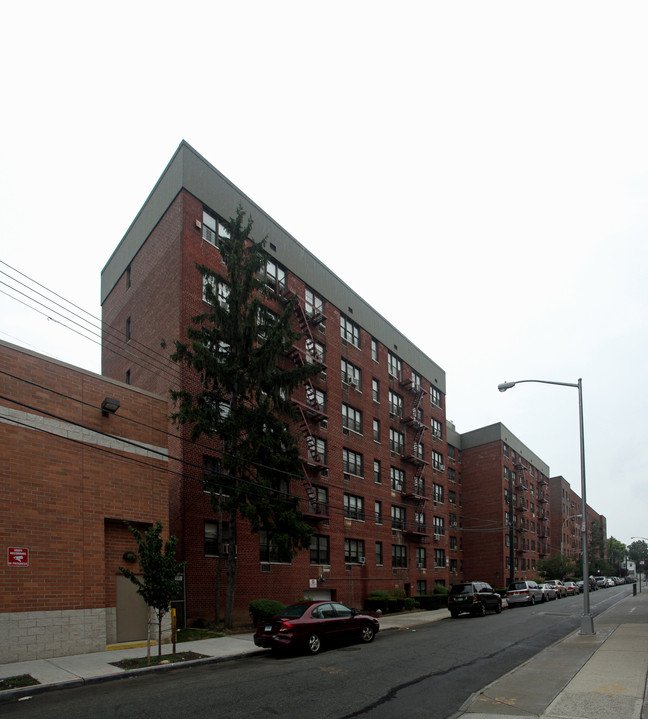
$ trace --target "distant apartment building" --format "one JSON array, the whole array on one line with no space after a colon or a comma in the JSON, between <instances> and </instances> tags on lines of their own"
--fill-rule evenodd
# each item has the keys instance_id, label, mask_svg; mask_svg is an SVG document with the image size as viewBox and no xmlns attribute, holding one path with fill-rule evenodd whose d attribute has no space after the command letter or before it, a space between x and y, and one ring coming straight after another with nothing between
<instances>
[{"instance_id":1,"label":"distant apartment building","mask_svg":"<svg viewBox=\"0 0 648 719\"><path fill-rule=\"evenodd\" d=\"M226 552L236 551L238 566L235 615L245 618L250 600L267 596L289 602L304 596L330 598L358 606L373 589L399 589L410 595L433 592L435 584L449 585L461 577L461 500L455 448L449 448L445 436L445 372L186 143L182 142L102 273L103 340L102 368L105 375L165 396L171 388L191 387L197 379L186 367L174 366L160 348L162 339L169 348L175 339L184 340L192 317L205 310L202 276L196 264L221 272L225 271L218 245L239 203L254 221L254 239L266 238L267 262L262 278L276 293L267 300L269 310L279 311L286 298L297 297L296 319L304 336L291 354L297 362L323 361L325 370L292 398L300 418L294 430L300 437L304 476L291 479L289 491L300 497L302 511L314 526L312 545L291 560L277 553L271 537L239 525L238 537L227 536L227 516L220 539L227 538ZM201 479L217 461L222 448L216 438L191 442L188 428L169 425L171 482L170 495L171 531L180 538L179 553L186 562L186 618L213 617L219 541L217 520Z\"/></svg>"},{"instance_id":2,"label":"distant apartment building","mask_svg":"<svg viewBox=\"0 0 648 719\"><path fill-rule=\"evenodd\" d=\"M550 477L550 488L551 500L550 504L552 541L551 548L552 554L560 554L574 561L579 562L582 556L582 505L581 496L571 488L570 483L562 476ZM593 552L604 560L606 552L607 527L605 516L599 514L587 504L586 511L586 528L590 560ZM603 540L601 546L596 546L597 532L599 540Z\"/></svg>"},{"instance_id":3,"label":"distant apartment building","mask_svg":"<svg viewBox=\"0 0 648 719\"><path fill-rule=\"evenodd\" d=\"M538 561L551 555L551 534L549 504L549 467L500 422L474 431L458 434L451 426L448 430L448 441L456 444L461 453L460 461L463 519L463 559L464 573L467 578L478 578L489 582L496 587L505 587L511 579L530 579L538 576Z\"/></svg>"},{"instance_id":4,"label":"distant apartment building","mask_svg":"<svg viewBox=\"0 0 648 719\"><path fill-rule=\"evenodd\" d=\"M0 534L4 555L0 570L2 601L0 611L0 663L106 650L106 644L147 638L147 608L133 586L119 571L120 564L138 571L134 553L138 548L127 524L143 529L157 521L168 527L167 399L0 341L0 453L4 461L0 489Z\"/></svg>"}]
</instances>

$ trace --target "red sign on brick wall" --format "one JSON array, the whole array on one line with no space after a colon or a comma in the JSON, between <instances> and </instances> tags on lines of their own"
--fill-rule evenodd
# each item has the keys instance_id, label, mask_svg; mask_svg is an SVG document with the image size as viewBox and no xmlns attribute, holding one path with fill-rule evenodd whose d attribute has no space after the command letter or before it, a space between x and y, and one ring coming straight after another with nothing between
<instances>
[{"instance_id":1,"label":"red sign on brick wall","mask_svg":"<svg viewBox=\"0 0 648 719\"><path fill-rule=\"evenodd\" d=\"M29 548L21 547L8 547L7 552L7 560L8 566L22 566L26 567L29 566Z\"/></svg>"}]
</instances>

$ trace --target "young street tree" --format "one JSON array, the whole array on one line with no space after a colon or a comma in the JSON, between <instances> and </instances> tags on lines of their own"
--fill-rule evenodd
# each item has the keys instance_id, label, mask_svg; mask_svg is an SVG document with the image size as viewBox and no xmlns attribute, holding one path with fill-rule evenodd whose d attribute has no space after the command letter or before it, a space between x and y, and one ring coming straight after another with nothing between
<instances>
[{"instance_id":1,"label":"young street tree","mask_svg":"<svg viewBox=\"0 0 648 719\"><path fill-rule=\"evenodd\" d=\"M138 548L137 554L142 575L136 575L133 571L119 566L121 573L137 586L137 593L141 595L147 605L155 610L158 621L158 655L161 656L162 636L162 618L169 610L170 602L178 596L179 586L176 577L185 562L176 563L175 552L177 537L171 536L165 543L162 538L162 524L158 522L149 528L143 534L135 528L128 526L137 542Z\"/></svg>"},{"instance_id":2,"label":"young street tree","mask_svg":"<svg viewBox=\"0 0 648 719\"><path fill-rule=\"evenodd\" d=\"M205 480L213 508L219 515L219 559L215 602L218 609L223 540L229 543L226 564L225 627L232 626L236 569L237 517L245 519L254 534L264 530L279 553L290 556L310 545L311 527L303 520L296 497L290 489L290 479L303 473L297 442L286 421L296 415L290 399L294 391L324 368L314 360L289 366L286 357L301 336L295 325L294 312L296 297L283 305L277 292L277 278L269 270L264 241L257 243L251 239L252 221L240 207L229 223L229 239L219 238L219 247L226 271L223 276L204 266L200 266L208 308L204 313L193 318L187 331L189 343L177 342L172 359L196 370L200 386L193 392L186 388L170 393L177 406L173 418L177 423L190 425L193 441L203 436L219 438L222 443L221 465ZM223 530L223 515L227 526L227 535Z\"/></svg>"}]
</instances>

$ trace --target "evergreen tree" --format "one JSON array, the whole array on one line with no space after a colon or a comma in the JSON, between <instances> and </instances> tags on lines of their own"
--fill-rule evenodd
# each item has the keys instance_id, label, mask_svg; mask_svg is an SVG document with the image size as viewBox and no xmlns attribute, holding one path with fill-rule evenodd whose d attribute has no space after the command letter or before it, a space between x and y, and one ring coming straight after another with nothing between
<instances>
[{"instance_id":1,"label":"evergreen tree","mask_svg":"<svg viewBox=\"0 0 648 719\"><path fill-rule=\"evenodd\" d=\"M636 540L629 545L628 546L628 557L635 562L637 574L642 570L640 563L643 562L645 567L648 563L648 544L643 540Z\"/></svg>"},{"instance_id":2,"label":"evergreen tree","mask_svg":"<svg viewBox=\"0 0 648 719\"><path fill-rule=\"evenodd\" d=\"M548 579L558 579L562 581L569 575L573 574L576 568L574 564L567 557L556 554L546 559L539 560L538 565L538 571L541 577Z\"/></svg>"},{"instance_id":3,"label":"evergreen tree","mask_svg":"<svg viewBox=\"0 0 648 719\"><path fill-rule=\"evenodd\" d=\"M239 516L248 522L253 533L265 531L278 551L288 557L309 546L312 529L303 519L296 498L290 489L290 478L303 474L298 445L286 421L296 416L290 398L295 390L324 367L314 361L290 365L286 358L301 335L295 326L294 313L296 297L283 304L278 293L277 278L268 273L265 240L258 243L251 239L252 221L240 206L229 224L229 239L221 239L219 246L226 272L223 276L204 266L196 266L202 274L208 310L192 319L192 325L187 329L188 343L177 341L172 359L195 370L199 379L195 393L186 388L170 392L177 408L172 418L178 423L191 425L191 438L216 437L222 441L222 467L207 480L212 506L219 516L219 530L223 524L223 513L227 516L230 546L226 563L225 627L231 628L235 588L237 520ZM219 531L219 583L223 537ZM273 303L278 312L268 309Z\"/></svg>"},{"instance_id":4,"label":"evergreen tree","mask_svg":"<svg viewBox=\"0 0 648 719\"><path fill-rule=\"evenodd\" d=\"M142 534L135 528L128 526L137 541L138 548L137 552L141 575L136 575L133 571L119 566L121 573L137 586L137 592L144 600L148 607L153 607L158 620L158 655L161 656L162 636L162 618L169 610L170 602L178 596L179 586L176 577L184 562L176 563L175 554L177 538L172 536L164 543L161 535L162 531L162 524L157 522Z\"/></svg>"}]
</instances>

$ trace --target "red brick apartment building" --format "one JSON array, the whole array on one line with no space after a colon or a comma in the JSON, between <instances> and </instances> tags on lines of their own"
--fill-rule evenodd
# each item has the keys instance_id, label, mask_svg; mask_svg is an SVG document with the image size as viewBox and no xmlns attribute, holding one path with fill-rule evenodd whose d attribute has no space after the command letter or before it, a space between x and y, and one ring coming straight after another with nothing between
<instances>
[{"instance_id":1,"label":"red brick apartment building","mask_svg":"<svg viewBox=\"0 0 648 719\"><path fill-rule=\"evenodd\" d=\"M327 369L305 390L293 398L301 417L300 427L304 477L291 483L291 491L302 497L302 509L315 526L311 548L288 561L277 555L268 537L239 529L239 536L229 539L228 551L237 551L238 569L235 615L246 620L249 601L258 598L274 598L288 602L307 596L337 599L358 607L373 589L403 589L409 596L431 592L437 582L448 585L458 576L460 511L454 479L449 480L448 449L445 439L445 372L187 144L182 142L102 273L101 299L106 330L102 352L104 374L164 396L170 388L190 387L196 378L184 367L175 366L163 356L159 341L185 340L190 318L204 310L202 277L195 263L223 272L218 239L240 203L253 219L255 239L267 238L266 280L282 297L298 296L298 317L303 334L296 353L306 361L323 359ZM214 588L217 563L217 521L201 482L203 472L220 454L217 441L190 442L188 429L170 425L171 484L170 499L171 531L180 538L179 552L186 561L186 619L214 617ZM310 487L318 501L308 501Z\"/></svg>"},{"instance_id":2,"label":"red brick apartment building","mask_svg":"<svg viewBox=\"0 0 648 719\"><path fill-rule=\"evenodd\" d=\"M565 478L560 476L550 478L550 485L551 499L550 503L552 540L551 547L551 554L559 553L577 562L582 558L582 502L579 494L575 492ZM588 544L591 548L591 534L593 526L598 526L602 530L603 538L607 537L606 517L594 511L588 504L586 510ZM592 559L590 548L590 560Z\"/></svg>"},{"instance_id":3,"label":"red brick apartment building","mask_svg":"<svg viewBox=\"0 0 648 719\"><path fill-rule=\"evenodd\" d=\"M549 467L500 422L486 427L458 435L452 429L448 429L448 442L456 442L461 452L461 476L463 515L463 559L465 576L489 581L495 587L506 587L511 577L515 579L537 578L537 561L550 556L551 550Z\"/></svg>"},{"instance_id":4,"label":"red brick apartment building","mask_svg":"<svg viewBox=\"0 0 648 719\"><path fill-rule=\"evenodd\" d=\"M3 459L3 476L0 485L0 535L4 556L0 569L2 604L0 611L0 663L104 650L107 643L146 638L146 608L132 584L119 573L119 565L127 565L124 554L137 548L124 522L142 526L159 520L168 527L167 400L15 346L0 341L0 452Z\"/></svg>"}]
</instances>

